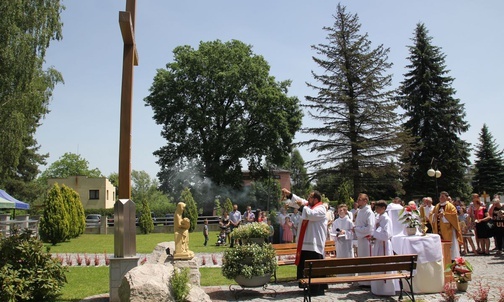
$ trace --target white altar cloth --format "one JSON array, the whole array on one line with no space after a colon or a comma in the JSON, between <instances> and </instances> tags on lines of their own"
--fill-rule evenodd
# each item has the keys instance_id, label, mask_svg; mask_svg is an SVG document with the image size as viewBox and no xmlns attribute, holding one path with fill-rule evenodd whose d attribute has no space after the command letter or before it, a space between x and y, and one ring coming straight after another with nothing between
<instances>
[{"instance_id":1,"label":"white altar cloth","mask_svg":"<svg viewBox=\"0 0 504 302\"><path fill-rule=\"evenodd\" d=\"M425 236L418 235L412 236L398 235L392 237L392 244L394 251L398 254L417 254L418 256L416 273L413 279L413 287L414 293L438 293L443 291L444 281L444 274L442 250L441 239L439 235L435 234L428 234ZM403 282L404 290L411 291L406 282Z\"/></svg>"}]
</instances>

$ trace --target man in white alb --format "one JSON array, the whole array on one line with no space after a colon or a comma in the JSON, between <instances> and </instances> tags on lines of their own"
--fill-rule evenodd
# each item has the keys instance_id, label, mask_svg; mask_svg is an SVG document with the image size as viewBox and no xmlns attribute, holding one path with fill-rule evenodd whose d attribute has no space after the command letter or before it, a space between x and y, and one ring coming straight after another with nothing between
<instances>
[{"instance_id":1,"label":"man in white alb","mask_svg":"<svg viewBox=\"0 0 504 302\"><path fill-rule=\"evenodd\" d=\"M375 215L371 208L368 204L369 200L368 195L363 193L360 193L357 201L359 208L358 214L355 220L354 227L354 232L357 238L358 243L357 254L358 257L364 257L371 256L371 250L370 239L373 233L375 224ZM370 282L359 282L359 286L370 286Z\"/></svg>"},{"instance_id":2,"label":"man in white alb","mask_svg":"<svg viewBox=\"0 0 504 302\"><path fill-rule=\"evenodd\" d=\"M288 190L284 188L282 191L283 195L287 197L286 205L293 207L303 206L301 215L301 219L296 257L295 262L297 266L297 279L303 278L304 262L310 259L323 259L325 254L325 244L327 236L327 227L326 208L321 201L321 195L318 191L314 191L309 195L308 200L303 199L293 194ZM310 289L311 295L323 295L327 285L313 286Z\"/></svg>"}]
</instances>

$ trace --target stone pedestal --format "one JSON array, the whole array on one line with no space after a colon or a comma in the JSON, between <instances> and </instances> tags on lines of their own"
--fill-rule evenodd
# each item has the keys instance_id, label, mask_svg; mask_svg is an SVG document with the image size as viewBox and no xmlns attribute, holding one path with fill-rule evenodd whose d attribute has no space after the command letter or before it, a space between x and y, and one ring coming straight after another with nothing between
<instances>
[{"instance_id":1,"label":"stone pedestal","mask_svg":"<svg viewBox=\"0 0 504 302\"><path fill-rule=\"evenodd\" d=\"M201 275L199 271L199 266L197 261L196 258L194 258L190 260L175 260L172 262L174 267L180 269L185 268L189 268L189 275L190 283L199 287L200 285L200 279Z\"/></svg>"},{"instance_id":2,"label":"stone pedestal","mask_svg":"<svg viewBox=\"0 0 504 302\"><path fill-rule=\"evenodd\" d=\"M109 302L120 302L118 291L121 284L123 278L127 272L138 265L139 257L129 257L125 258L110 258L109 283Z\"/></svg>"}]
</instances>

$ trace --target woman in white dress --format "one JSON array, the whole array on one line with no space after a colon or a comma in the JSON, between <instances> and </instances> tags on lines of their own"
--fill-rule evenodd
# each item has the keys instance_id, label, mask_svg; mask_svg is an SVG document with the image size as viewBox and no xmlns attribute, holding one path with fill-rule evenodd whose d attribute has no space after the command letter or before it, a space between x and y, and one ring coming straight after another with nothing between
<instances>
[{"instance_id":1,"label":"woman in white dress","mask_svg":"<svg viewBox=\"0 0 504 302\"><path fill-rule=\"evenodd\" d=\"M372 252L372 256L380 256L393 255L393 251L391 242L392 234L392 223L390 218L386 212L387 204L385 201L381 200L375 203L375 211L377 212L376 225L372 237L372 241L374 238L374 244ZM393 280L387 280L385 281L371 281L371 292L376 295L381 295L390 296L395 295L395 288Z\"/></svg>"}]
</instances>

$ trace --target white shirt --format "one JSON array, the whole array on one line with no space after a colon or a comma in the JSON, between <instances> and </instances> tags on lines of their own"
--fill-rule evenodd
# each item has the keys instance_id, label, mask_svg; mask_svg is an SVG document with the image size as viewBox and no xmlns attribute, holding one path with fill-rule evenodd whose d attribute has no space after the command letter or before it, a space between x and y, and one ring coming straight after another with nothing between
<instances>
[{"instance_id":1,"label":"white shirt","mask_svg":"<svg viewBox=\"0 0 504 302\"><path fill-rule=\"evenodd\" d=\"M302 250L307 251L313 251L324 256L325 252L325 244L327 236L327 228L326 207L322 204L312 209L308 206L308 201L303 199L299 197L292 193L292 197L288 204L293 203L297 200L301 200L304 206L301 216L301 221L305 220L309 220L302 245Z\"/></svg>"},{"instance_id":2,"label":"white shirt","mask_svg":"<svg viewBox=\"0 0 504 302\"><path fill-rule=\"evenodd\" d=\"M358 210L358 214L355 221L355 226L354 230L357 238L360 239L364 238L369 235L372 235L375 223L375 215L368 204L364 207Z\"/></svg>"}]
</instances>

